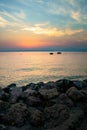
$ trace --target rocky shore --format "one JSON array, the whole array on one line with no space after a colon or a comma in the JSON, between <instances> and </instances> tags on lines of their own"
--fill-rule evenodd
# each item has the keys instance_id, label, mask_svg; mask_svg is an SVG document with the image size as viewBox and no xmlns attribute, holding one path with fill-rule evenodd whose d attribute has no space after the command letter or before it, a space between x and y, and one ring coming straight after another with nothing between
<instances>
[{"instance_id":1,"label":"rocky shore","mask_svg":"<svg viewBox=\"0 0 87 130\"><path fill-rule=\"evenodd\" d=\"M25 86L19 87L17 87L14 83L10 85L5 88L0 87L0 130L87 130L87 80L81 81L73 80L73 81L66 79L62 79L54 82L52 81L46 83L40 82L36 84L32 83L29 84Z\"/></svg>"}]
</instances>

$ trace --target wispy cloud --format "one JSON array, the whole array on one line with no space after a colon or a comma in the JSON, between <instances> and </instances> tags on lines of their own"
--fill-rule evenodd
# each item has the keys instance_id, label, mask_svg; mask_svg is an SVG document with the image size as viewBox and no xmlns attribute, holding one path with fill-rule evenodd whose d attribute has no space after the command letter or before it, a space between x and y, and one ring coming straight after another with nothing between
<instances>
[{"instance_id":1,"label":"wispy cloud","mask_svg":"<svg viewBox=\"0 0 87 130\"><path fill-rule=\"evenodd\" d=\"M44 27L48 26L50 22L43 22L45 23L40 23L34 25L37 27Z\"/></svg>"},{"instance_id":2,"label":"wispy cloud","mask_svg":"<svg viewBox=\"0 0 87 130\"><path fill-rule=\"evenodd\" d=\"M66 6L63 5L66 3L59 2L59 5L57 2L53 1L49 2L49 0L47 4L48 6L47 11L52 14L59 15L65 15L65 14L69 12L66 10ZM62 7L61 8L61 6L62 6Z\"/></svg>"},{"instance_id":3,"label":"wispy cloud","mask_svg":"<svg viewBox=\"0 0 87 130\"><path fill-rule=\"evenodd\" d=\"M44 0L36 0L36 2L40 3L44 3Z\"/></svg>"},{"instance_id":4,"label":"wispy cloud","mask_svg":"<svg viewBox=\"0 0 87 130\"><path fill-rule=\"evenodd\" d=\"M11 13L4 11L0 11L0 13L1 15L11 19L11 20L19 22L20 22L22 18L23 20L26 16L24 12L22 11L13 13L12 15Z\"/></svg>"},{"instance_id":5,"label":"wispy cloud","mask_svg":"<svg viewBox=\"0 0 87 130\"><path fill-rule=\"evenodd\" d=\"M8 25L9 23L7 20L0 16L0 27L4 27Z\"/></svg>"},{"instance_id":6,"label":"wispy cloud","mask_svg":"<svg viewBox=\"0 0 87 130\"><path fill-rule=\"evenodd\" d=\"M81 22L81 16L79 12L73 12L72 10L71 15L71 17L75 20L79 22Z\"/></svg>"},{"instance_id":7,"label":"wispy cloud","mask_svg":"<svg viewBox=\"0 0 87 130\"><path fill-rule=\"evenodd\" d=\"M14 14L17 18L21 19L25 19L26 18L26 14L21 10L19 12L15 12Z\"/></svg>"},{"instance_id":8,"label":"wispy cloud","mask_svg":"<svg viewBox=\"0 0 87 130\"><path fill-rule=\"evenodd\" d=\"M73 0L68 0L69 3L74 6L75 5L75 1Z\"/></svg>"},{"instance_id":9,"label":"wispy cloud","mask_svg":"<svg viewBox=\"0 0 87 130\"><path fill-rule=\"evenodd\" d=\"M51 27L45 28L37 26L33 26L31 27L23 28L22 30L26 31L30 31L36 34L43 35L51 36L58 37L64 36L67 35L73 35L77 33L83 32L85 30L81 29L76 30L68 29L61 30L55 27Z\"/></svg>"}]
</instances>

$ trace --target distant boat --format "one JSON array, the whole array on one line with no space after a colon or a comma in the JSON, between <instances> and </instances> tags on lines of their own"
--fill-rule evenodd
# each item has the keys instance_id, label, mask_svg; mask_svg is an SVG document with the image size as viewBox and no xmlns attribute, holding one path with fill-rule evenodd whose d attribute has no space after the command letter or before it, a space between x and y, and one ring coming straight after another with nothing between
<instances>
[{"instance_id":1,"label":"distant boat","mask_svg":"<svg viewBox=\"0 0 87 130\"><path fill-rule=\"evenodd\" d=\"M48 53L51 55L55 54L51 52L52 53Z\"/></svg>"},{"instance_id":2,"label":"distant boat","mask_svg":"<svg viewBox=\"0 0 87 130\"><path fill-rule=\"evenodd\" d=\"M61 52L57 52L57 54L61 54Z\"/></svg>"}]
</instances>

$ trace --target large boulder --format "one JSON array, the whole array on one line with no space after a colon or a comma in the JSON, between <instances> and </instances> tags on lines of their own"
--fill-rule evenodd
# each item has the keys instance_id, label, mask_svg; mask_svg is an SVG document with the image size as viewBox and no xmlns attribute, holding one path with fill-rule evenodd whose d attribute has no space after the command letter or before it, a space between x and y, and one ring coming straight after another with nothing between
<instances>
[{"instance_id":1,"label":"large boulder","mask_svg":"<svg viewBox=\"0 0 87 130\"><path fill-rule=\"evenodd\" d=\"M7 114L0 115L0 119L1 123L9 125L11 125L14 126L12 125L16 126L20 127L20 126L24 125L24 123L28 115L28 111L26 106L24 105L26 104L20 103L15 103L17 104L13 104L10 109L9 109Z\"/></svg>"},{"instance_id":2,"label":"large boulder","mask_svg":"<svg viewBox=\"0 0 87 130\"><path fill-rule=\"evenodd\" d=\"M26 89L22 94L21 97L24 99L28 98L30 96L35 96L37 93L37 91L33 90L29 88L30 89Z\"/></svg>"},{"instance_id":3,"label":"large boulder","mask_svg":"<svg viewBox=\"0 0 87 130\"><path fill-rule=\"evenodd\" d=\"M45 82L44 86L40 87L44 89L49 89L56 88L56 83L54 81L50 81L46 83Z\"/></svg>"},{"instance_id":4,"label":"large boulder","mask_svg":"<svg viewBox=\"0 0 87 130\"><path fill-rule=\"evenodd\" d=\"M10 97L9 102L12 103L16 103L18 99L22 94L22 88L19 87L18 89L17 87L13 89L10 91Z\"/></svg>"},{"instance_id":5,"label":"large boulder","mask_svg":"<svg viewBox=\"0 0 87 130\"><path fill-rule=\"evenodd\" d=\"M0 86L0 99L6 101L8 100L9 96L9 94L5 92L4 91Z\"/></svg>"},{"instance_id":6,"label":"large boulder","mask_svg":"<svg viewBox=\"0 0 87 130\"><path fill-rule=\"evenodd\" d=\"M35 83L31 83L26 85L26 89L30 88L31 89L35 89L35 85L37 85Z\"/></svg>"},{"instance_id":7,"label":"large boulder","mask_svg":"<svg viewBox=\"0 0 87 130\"><path fill-rule=\"evenodd\" d=\"M31 111L30 109L30 124L32 124L32 125L37 127L45 125L44 124L44 116L43 112L39 111L41 110L36 109L32 109Z\"/></svg>"},{"instance_id":8,"label":"large boulder","mask_svg":"<svg viewBox=\"0 0 87 130\"><path fill-rule=\"evenodd\" d=\"M84 112L79 108L75 108L77 109L73 109L70 113L70 115L68 119L67 119L63 122L62 122L58 125L51 129L45 129L48 130L77 130L77 129L80 125L81 124L84 117ZM82 129L80 130L84 130L86 129Z\"/></svg>"},{"instance_id":9,"label":"large boulder","mask_svg":"<svg viewBox=\"0 0 87 130\"><path fill-rule=\"evenodd\" d=\"M84 81L80 81L76 80L74 81L73 82L74 86L78 89L80 89L87 88L87 83Z\"/></svg>"},{"instance_id":10,"label":"large boulder","mask_svg":"<svg viewBox=\"0 0 87 130\"><path fill-rule=\"evenodd\" d=\"M80 101L84 99L84 94L80 92L81 91L76 88L76 87L72 87L68 89L66 93L68 96L69 97L74 101Z\"/></svg>"},{"instance_id":11,"label":"large boulder","mask_svg":"<svg viewBox=\"0 0 87 130\"><path fill-rule=\"evenodd\" d=\"M87 83L87 79L82 80Z\"/></svg>"},{"instance_id":12,"label":"large boulder","mask_svg":"<svg viewBox=\"0 0 87 130\"><path fill-rule=\"evenodd\" d=\"M4 92L2 88L0 86L0 98L1 100L4 94Z\"/></svg>"},{"instance_id":13,"label":"large boulder","mask_svg":"<svg viewBox=\"0 0 87 130\"><path fill-rule=\"evenodd\" d=\"M28 106L32 106L37 107L42 105L42 100L39 98L34 96L30 96L26 99L26 103Z\"/></svg>"},{"instance_id":14,"label":"large boulder","mask_svg":"<svg viewBox=\"0 0 87 130\"><path fill-rule=\"evenodd\" d=\"M63 122L67 119L69 118L69 110L67 106L65 105L59 104L55 104L55 105L50 107L46 107L44 111L45 117L45 122L46 120L45 124L45 128L54 128L54 127L59 125L59 124Z\"/></svg>"},{"instance_id":15,"label":"large boulder","mask_svg":"<svg viewBox=\"0 0 87 130\"><path fill-rule=\"evenodd\" d=\"M1 124L0 125L0 130L7 130L9 129L5 126Z\"/></svg>"},{"instance_id":16,"label":"large boulder","mask_svg":"<svg viewBox=\"0 0 87 130\"><path fill-rule=\"evenodd\" d=\"M73 86L73 82L69 80L65 79L61 79L61 80L56 81L57 90L61 92L66 92L69 88Z\"/></svg>"},{"instance_id":17,"label":"large boulder","mask_svg":"<svg viewBox=\"0 0 87 130\"><path fill-rule=\"evenodd\" d=\"M83 95L84 93L84 98L83 100L86 104L87 102L87 88L86 90L82 89L80 91Z\"/></svg>"},{"instance_id":18,"label":"large boulder","mask_svg":"<svg viewBox=\"0 0 87 130\"><path fill-rule=\"evenodd\" d=\"M39 89L45 86L45 83L41 82L38 82L37 84L39 88Z\"/></svg>"},{"instance_id":19,"label":"large boulder","mask_svg":"<svg viewBox=\"0 0 87 130\"><path fill-rule=\"evenodd\" d=\"M0 113L6 113L6 111L10 108L10 104L7 102L0 100Z\"/></svg>"},{"instance_id":20,"label":"large boulder","mask_svg":"<svg viewBox=\"0 0 87 130\"><path fill-rule=\"evenodd\" d=\"M57 100L57 104L58 103L64 104L70 107L74 106L74 104L72 100L68 97L66 93L61 93L63 94L60 94Z\"/></svg>"},{"instance_id":21,"label":"large boulder","mask_svg":"<svg viewBox=\"0 0 87 130\"><path fill-rule=\"evenodd\" d=\"M58 93L56 88L51 88L53 89L41 89L40 88L39 93L42 95L43 99L47 99L47 100L57 97L59 93Z\"/></svg>"},{"instance_id":22,"label":"large boulder","mask_svg":"<svg viewBox=\"0 0 87 130\"><path fill-rule=\"evenodd\" d=\"M13 83L7 86L8 87L3 88L4 91L8 93L14 89L15 87L16 89L16 85L17 84Z\"/></svg>"}]
</instances>

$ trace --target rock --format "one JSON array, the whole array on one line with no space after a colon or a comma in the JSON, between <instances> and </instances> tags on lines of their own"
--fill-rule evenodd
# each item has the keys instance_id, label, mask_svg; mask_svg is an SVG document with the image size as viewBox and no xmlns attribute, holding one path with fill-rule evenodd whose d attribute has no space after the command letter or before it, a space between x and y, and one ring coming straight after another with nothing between
<instances>
[{"instance_id":1,"label":"rock","mask_svg":"<svg viewBox=\"0 0 87 130\"><path fill-rule=\"evenodd\" d=\"M30 123L34 126L38 127L44 125L44 115L41 111L37 109L33 109L32 111L31 109L30 116Z\"/></svg>"},{"instance_id":2,"label":"rock","mask_svg":"<svg viewBox=\"0 0 87 130\"><path fill-rule=\"evenodd\" d=\"M20 103L15 103L17 104L13 104L9 110L7 114L1 115L0 116L1 121L0 119L0 121L4 124L15 126L19 127L23 125L24 125L24 123L26 119L26 118L28 115L28 111L26 106L24 105L26 104Z\"/></svg>"},{"instance_id":3,"label":"rock","mask_svg":"<svg viewBox=\"0 0 87 130\"><path fill-rule=\"evenodd\" d=\"M58 96L58 93L56 88L51 88L53 89L40 89L39 92L43 97L43 98L49 100L47 99L51 99L54 98Z\"/></svg>"},{"instance_id":4,"label":"rock","mask_svg":"<svg viewBox=\"0 0 87 130\"><path fill-rule=\"evenodd\" d=\"M83 89L79 91L84 95L84 97L83 101L87 103L87 88L86 90Z\"/></svg>"},{"instance_id":5,"label":"rock","mask_svg":"<svg viewBox=\"0 0 87 130\"><path fill-rule=\"evenodd\" d=\"M0 130L8 130L7 127L1 124L0 125Z\"/></svg>"},{"instance_id":6,"label":"rock","mask_svg":"<svg viewBox=\"0 0 87 130\"><path fill-rule=\"evenodd\" d=\"M40 98L33 96L29 96L26 100L26 104L29 106L34 106L35 107L43 105L42 104L42 100Z\"/></svg>"},{"instance_id":7,"label":"rock","mask_svg":"<svg viewBox=\"0 0 87 130\"><path fill-rule=\"evenodd\" d=\"M75 80L77 81L73 81L74 86L78 89L80 89L87 88L87 83L83 81L81 81Z\"/></svg>"},{"instance_id":8,"label":"rock","mask_svg":"<svg viewBox=\"0 0 87 130\"><path fill-rule=\"evenodd\" d=\"M4 94L5 93L1 87L0 88L0 98L1 100Z\"/></svg>"},{"instance_id":9,"label":"rock","mask_svg":"<svg viewBox=\"0 0 87 130\"><path fill-rule=\"evenodd\" d=\"M57 126L51 129L45 129L48 130L77 130L77 129L81 123L84 117L84 112L79 108L77 109L75 109L70 112L70 115L68 119L67 119L63 122L62 122ZM83 129L82 128L82 130L83 130Z\"/></svg>"},{"instance_id":10,"label":"rock","mask_svg":"<svg viewBox=\"0 0 87 130\"><path fill-rule=\"evenodd\" d=\"M69 80L65 79L61 79L61 80L56 81L57 90L61 92L66 92L69 88L73 86L73 82Z\"/></svg>"},{"instance_id":11,"label":"rock","mask_svg":"<svg viewBox=\"0 0 87 130\"><path fill-rule=\"evenodd\" d=\"M18 89L17 87L13 89L10 91L10 97L9 102L12 103L16 103L18 99L22 94L22 88L19 87Z\"/></svg>"},{"instance_id":12,"label":"rock","mask_svg":"<svg viewBox=\"0 0 87 130\"><path fill-rule=\"evenodd\" d=\"M63 93L59 95L57 102L58 103L64 104L70 107L74 106L74 104L72 100L64 93Z\"/></svg>"},{"instance_id":13,"label":"rock","mask_svg":"<svg viewBox=\"0 0 87 130\"><path fill-rule=\"evenodd\" d=\"M33 89L34 89L36 84L35 83L31 83L27 85L26 86L27 90L28 88Z\"/></svg>"},{"instance_id":14,"label":"rock","mask_svg":"<svg viewBox=\"0 0 87 130\"><path fill-rule=\"evenodd\" d=\"M29 88L30 89L25 90L22 94L21 97L24 99L28 98L30 96L34 96L38 93L36 91Z\"/></svg>"},{"instance_id":15,"label":"rock","mask_svg":"<svg viewBox=\"0 0 87 130\"><path fill-rule=\"evenodd\" d=\"M68 89L66 93L68 96L69 97L74 101L79 101L83 100L84 96L85 95L81 93L80 90L79 91L76 87L72 87Z\"/></svg>"},{"instance_id":16,"label":"rock","mask_svg":"<svg viewBox=\"0 0 87 130\"><path fill-rule=\"evenodd\" d=\"M36 84L40 87L38 88L40 88L44 86L45 84L42 82L40 82Z\"/></svg>"},{"instance_id":17,"label":"rock","mask_svg":"<svg viewBox=\"0 0 87 130\"><path fill-rule=\"evenodd\" d=\"M56 88L56 85L54 81L50 81L46 83L45 82L44 86L40 87L44 89L49 89Z\"/></svg>"},{"instance_id":18,"label":"rock","mask_svg":"<svg viewBox=\"0 0 87 130\"><path fill-rule=\"evenodd\" d=\"M45 122L46 120L45 124L45 128L54 128L54 127L59 125L59 124L63 122L67 119L69 118L69 110L67 106L65 105L60 104L56 104L53 106L45 108L44 112L45 118Z\"/></svg>"},{"instance_id":19,"label":"rock","mask_svg":"<svg viewBox=\"0 0 87 130\"><path fill-rule=\"evenodd\" d=\"M87 83L87 79L83 80L83 81Z\"/></svg>"},{"instance_id":20,"label":"rock","mask_svg":"<svg viewBox=\"0 0 87 130\"><path fill-rule=\"evenodd\" d=\"M0 100L0 113L4 113L10 108L10 104L7 102Z\"/></svg>"},{"instance_id":21,"label":"rock","mask_svg":"<svg viewBox=\"0 0 87 130\"><path fill-rule=\"evenodd\" d=\"M1 87L0 90L0 99L6 101L8 100L9 96L9 94L5 92L4 91Z\"/></svg>"},{"instance_id":22,"label":"rock","mask_svg":"<svg viewBox=\"0 0 87 130\"><path fill-rule=\"evenodd\" d=\"M12 89L16 88L16 84L14 83L13 83L9 85L5 88L3 88L4 91L8 93L11 91L12 91Z\"/></svg>"}]
</instances>

